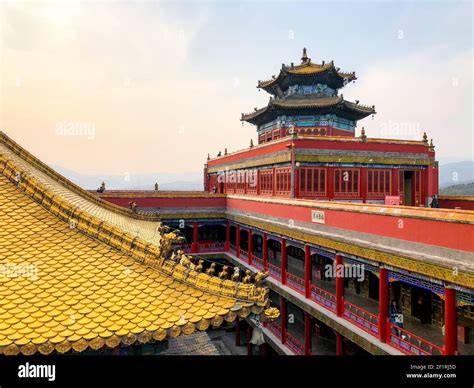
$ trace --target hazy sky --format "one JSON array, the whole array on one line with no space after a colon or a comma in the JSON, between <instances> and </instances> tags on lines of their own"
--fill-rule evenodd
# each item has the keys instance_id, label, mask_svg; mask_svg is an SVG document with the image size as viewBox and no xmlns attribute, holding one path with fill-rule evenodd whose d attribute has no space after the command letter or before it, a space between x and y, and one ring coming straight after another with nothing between
<instances>
[{"instance_id":1,"label":"hazy sky","mask_svg":"<svg viewBox=\"0 0 474 388\"><path fill-rule=\"evenodd\" d=\"M255 128L248 124L242 127L239 115L268 103L268 94L256 89L257 81L278 73L282 63L298 62L304 46L314 62L333 60L343 71L356 71L358 80L341 91L345 98L376 106L377 116L360 121L357 132L364 126L369 137L420 138L424 130L433 138L439 158L473 159L473 99L472 2L383 2L371 1L329 2L315 1L243 2L63 1L4 1L1 6L0 127L21 144L48 163L61 166L86 174L124 174L199 171L209 152L214 156L225 147L230 151L247 147L251 138L256 138Z\"/></svg>"}]
</instances>

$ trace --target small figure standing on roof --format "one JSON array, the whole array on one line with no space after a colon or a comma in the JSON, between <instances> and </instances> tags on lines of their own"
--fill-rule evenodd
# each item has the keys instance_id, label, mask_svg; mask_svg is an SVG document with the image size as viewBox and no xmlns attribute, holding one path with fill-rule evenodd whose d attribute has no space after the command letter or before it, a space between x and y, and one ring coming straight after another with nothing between
<instances>
[{"instance_id":1,"label":"small figure standing on roof","mask_svg":"<svg viewBox=\"0 0 474 388\"><path fill-rule=\"evenodd\" d=\"M100 187L97 190L98 193L103 193L105 190L105 182L102 182Z\"/></svg>"},{"instance_id":2,"label":"small figure standing on roof","mask_svg":"<svg viewBox=\"0 0 474 388\"><path fill-rule=\"evenodd\" d=\"M154 187L156 192L157 191L159 190L159 186L157 182L156 181Z\"/></svg>"},{"instance_id":3,"label":"small figure standing on roof","mask_svg":"<svg viewBox=\"0 0 474 388\"><path fill-rule=\"evenodd\" d=\"M221 151L220 150L217 155L217 157L223 156L222 155Z\"/></svg>"},{"instance_id":4,"label":"small figure standing on roof","mask_svg":"<svg viewBox=\"0 0 474 388\"><path fill-rule=\"evenodd\" d=\"M431 203L430 206L432 208L439 208L439 204L438 200L437 195L433 195L431 199Z\"/></svg>"},{"instance_id":5,"label":"small figure standing on roof","mask_svg":"<svg viewBox=\"0 0 474 388\"><path fill-rule=\"evenodd\" d=\"M137 211L137 206L136 202L132 201L129 202L129 207L131 211L132 209L132 212L136 213Z\"/></svg>"}]
</instances>

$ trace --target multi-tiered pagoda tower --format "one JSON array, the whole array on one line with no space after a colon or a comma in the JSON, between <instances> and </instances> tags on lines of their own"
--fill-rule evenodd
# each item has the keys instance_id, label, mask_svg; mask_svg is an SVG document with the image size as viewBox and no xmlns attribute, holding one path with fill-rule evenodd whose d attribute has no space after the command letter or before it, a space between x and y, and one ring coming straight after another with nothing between
<instances>
[{"instance_id":1,"label":"multi-tiered pagoda tower","mask_svg":"<svg viewBox=\"0 0 474 388\"><path fill-rule=\"evenodd\" d=\"M346 73L335 67L334 62L315 64L308 58L306 49L303 49L301 64L296 66L292 63L288 66L283 64L278 76L266 81L258 81L258 88L262 89L271 94L270 100L267 106L248 114L242 114L241 120L257 125L258 139L260 144L286 136L294 128L298 133L325 136L355 136L355 129L357 121L375 113L374 106L365 106L345 100L339 90L348 83L356 80L355 73Z\"/></svg>"},{"instance_id":2,"label":"multi-tiered pagoda tower","mask_svg":"<svg viewBox=\"0 0 474 388\"><path fill-rule=\"evenodd\" d=\"M367 106L345 100L339 90L356 79L355 73L344 73L332 63L313 64L304 49L300 65L282 65L279 75L267 81L259 81L257 87L271 94L268 105L251 113L241 115L241 120L257 125L258 146L251 141L248 149L230 153L219 154L217 158L209 158L204 169L204 188L209 192L258 196L316 199L320 200L399 204L414 206L426 206L428 199L438 191L437 165L433 144L428 142L426 134L419 140L380 139L370 138L362 127L359 137L354 135L357 121L376 113L374 106Z\"/></svg>"}]
</instances>

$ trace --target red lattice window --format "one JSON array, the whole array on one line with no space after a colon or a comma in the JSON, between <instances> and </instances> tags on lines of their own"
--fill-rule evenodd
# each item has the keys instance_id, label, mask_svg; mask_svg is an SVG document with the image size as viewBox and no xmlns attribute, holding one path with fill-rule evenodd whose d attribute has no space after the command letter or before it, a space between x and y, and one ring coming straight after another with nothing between
<instances>
[{"instance_id":1,"label":"red lattice window","mask_svg":"<svg viewBox=\"0 0 474 388\"><path fill-rule=\"evenodd\" d=\"M278 168L280 169L275 169L275 175L276 179L275 192L276 195L290 195L291 191L291 168Z\"/></svg>"},{"instance_id":2,"label":"red lattice window","mask_svg":"<svg viewBox=\"0 0 474 388\"><path fill-rule=\"evenodd\" d=\"M359 196L359 170L355 169L334 169L334 191L336 196Z\"/></svg>"},{"instance_id":3,"label":"red lattice window","mask_svg":"<svg viewBox=\"0 0 474 388\"><path fill-rule=\"evenodd\" d=\"M257 194L258 180L258 170L254 169L256 170L249 170L245 173L247 173L246 180L246 192L250 194Z\"/></svg>"},{"instance_id":4,"label":"red lattice window","mask_svg":"<svg viewBox=\"0 0 474 388\"><path fill-rule=\"evenodd\" d=\"M368 196L372 196L373 197L391 195L391 170L370 170L369 168L367 178L367 192Z\"/></svg>"},{"instance_id":5,"label":"red lattice window","mask_svg":"<svg viewBox=\"0 0 474 388\"><path fill-rule=\"evenodd\" d=\"M260 194L265 195L273 195L273 170L264 170L259 172L259 174Z\"/></svg>"},{"instance_id":6,"label":"red lattice window","mask_svg":"<svg viewBox=\"0 0 474 388\"><path fill-rule=\"evenodd\" d=\"M326 193L326 169L322 168L301 168L299 174L300 180L299 178L300 194L302 196L324 196Z\"/></svg>"}]
</instances>

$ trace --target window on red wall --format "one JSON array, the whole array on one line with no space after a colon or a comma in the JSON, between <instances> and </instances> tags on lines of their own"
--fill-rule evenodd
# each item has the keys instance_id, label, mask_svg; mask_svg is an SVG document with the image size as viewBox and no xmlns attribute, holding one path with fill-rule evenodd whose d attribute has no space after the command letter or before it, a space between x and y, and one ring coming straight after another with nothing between
<instances>
[{"instance_id":1,"label":"window on red wall","mask_svg":"<svg viewBox=\"0 0 474 388\"><path fill-rule=\"evenodd\" d=\"M299 173L300 181L300 188L299 192L301 196L324 196L326 193L326 168L301 168Z\"/></svg>"},{"instance_id":2,"label":"window on red wall","mask_svg":"<svg viewBox=\"0 0 474 388\"><path fill-rule=\"evenodd\" d=\"M268 142L272 140L272 133L273 132L269 131L265 133L266 138L266 142Z\"/></svg>"},{"instance_id":3,"label":"window on red wall","mask_svg":"<svg viewBox=\"0 0 474 388\"><path fill-rule=\"evenodd\" d=\"M280 137L280 129L275 129L277 130L273 130L273 134L272 136L273 140L279 139Z\"/></svg>"},{"instance_id":4,"label":"window on red wall","mask_svg":"<svg viewBox=\"0 0 474 388\"><path fill-rule=\"evenodd\" d=\"M234 193L235 191L235 175L234 175L230 173L226 173L226 177L225 190L226 193Z\"/></svg>"},{"instance_id":5,"label":"window on red wall","mask_svg":"<svg viewBox=\"0 0 474 388\"><path fill-rule=\"evenodd\" d=\"M373 197L390 195L391 191L391 170L373 170L369 169L367 173L367 195Z\"/></svg>"},{"instance_id":6,"label":"window on red wall","mask_svg":"<svg viewBox=\"0 0 474 388\"><path fill-rule=\"evenodd\" d=\"M247 171L246 182L246 192L250 194L257 194L258 176L258 172L255 168L255 170L249 170Z\"/></svg>"},{"instance_id":7,"label":"window on red wall","mask_svg":"<svg viewBox=\"0 0 474 388\"><path fill-rule=\"evenodd\" d=\"M265 142L265 136L266 135L262 134L260 136L259 134L258 141L259 139L259 144L261 144Z\"/></svg>"},{"instance_id":8,"label":"window on red wall","mask_svg":"<svg viewBox=\"0 0 474 388\"><path fill-rule=\"evenodd\" d=\"M273 195L273 170L264 170L260 172L259 182L260 186L260 194L265 195Z\"/></svg>"},{"instance_id":9,"label":"window on red wall","mask_svg":"<svg viewBox=\"0 0 474 388\"><path fill-rule=\"evenodd\" d=\"M237 171L236 174L235 193L245 193L246 179L246 172L244 171Z\"/></svg>"},{"instance_id":10,"label":"window on red wall","mask_svg":"<svg viewBox=\"0 0 474 388\"><path fill-rule=\"evenodd\" d=\"M355 169L334 169L334 191L335 195L340 196L359 196L359 170Z\"/></svg>"},{"instance_id":11,"label":"window on red wall","mask_svg":"<svg viewBox=\"0 0 474 388\"><path fill-rule=\"evenodd\" d=\"M275 190L275 194L283 196L290 195L291 191L291 168L278 168L280 169L275 169L275 175L276 181Z\"/></svg>"}]
</instances>

